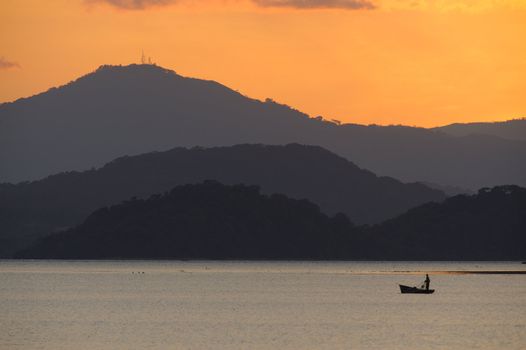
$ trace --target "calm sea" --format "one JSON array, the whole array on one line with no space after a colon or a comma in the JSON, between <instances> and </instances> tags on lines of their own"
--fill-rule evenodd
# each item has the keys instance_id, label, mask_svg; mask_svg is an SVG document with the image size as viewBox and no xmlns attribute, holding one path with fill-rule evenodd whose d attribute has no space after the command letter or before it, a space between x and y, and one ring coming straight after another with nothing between
<instances>
[{"instance_id":1,"label":"calm sea","mask_svg":"<svg viewBox=\"0 0 526 350\"><path fill-rule=\"evenodd\" d=\"M526 270L526 266L519 263L450 263L274 262L86 261L0 261L0 349L295 349L526 349L526 274L459 274L446 271L487 271ZM401 295L397 283L416 285L423 280L425 272L429 272L435 295Z\"/></svg>"}]
</instances>

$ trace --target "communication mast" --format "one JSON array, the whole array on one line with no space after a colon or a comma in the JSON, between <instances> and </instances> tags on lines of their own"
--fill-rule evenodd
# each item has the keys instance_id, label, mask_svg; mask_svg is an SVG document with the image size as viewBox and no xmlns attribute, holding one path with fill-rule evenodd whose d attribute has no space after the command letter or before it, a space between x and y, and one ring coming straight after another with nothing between
<instances>
[{"instance_id":1,"label":"communication mast","mask_svg":"<svg viewBox=\"0 0 526 350\"><path fill-rule=\"evenodd\" d=\"M151 56L147 56L144 54L144 50L142 50L141 53L141 64L146 65L155 65L155 64L152 60Z\"/></svg>"}]
</instances>

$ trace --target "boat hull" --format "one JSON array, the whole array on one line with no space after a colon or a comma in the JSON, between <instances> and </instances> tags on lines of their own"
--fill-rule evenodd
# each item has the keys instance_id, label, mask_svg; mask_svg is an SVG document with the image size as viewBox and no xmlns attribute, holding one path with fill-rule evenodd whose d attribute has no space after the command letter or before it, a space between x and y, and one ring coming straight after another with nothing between
<instances>
[{"instance_id":1,"label":"boat hull","mask_svg":"<svg viewBox=\"0 0 526 350\"><path fill-rule=\"evenodd\" d=\"M400 286L400 290L402 294L430 294L434 293L434 289L422 289L420 288L407 286L403 285L398 285Z\"/></svg>"}]
</instances>

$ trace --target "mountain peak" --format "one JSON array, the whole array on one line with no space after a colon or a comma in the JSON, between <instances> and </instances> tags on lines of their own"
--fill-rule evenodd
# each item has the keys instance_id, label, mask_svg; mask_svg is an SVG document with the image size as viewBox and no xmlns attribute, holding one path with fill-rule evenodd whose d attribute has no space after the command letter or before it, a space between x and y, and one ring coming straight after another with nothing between
<instances>
[{"instance_id":1,"label":"mountain peak","mask_svg":"<svg viewBox=\"0 0 526 350\"><path fill-rule=\"evenodd\" d=\"M96 83L108 83L115 87L118 83L131 84L145 85L156 84L160 81L163 81L177 79L187 79L177 74L175 71L153 64L130 64L128 65L101 65L96 70L85 75L65 85L65 86L69 86L86 81L92 81Z\"/></svg>"},{"instance_id":2,"label":"mountain peak","mask_svg":"<svg viewBox=\"0 0 526 350\"><path fill-rule=\"evenodd\" d=\"M159 73L166 74L177 75L175 71L168 69L162 67L155 64L137 64L133 64L125 65L102 65L97 68L94 73L104 73L108 72L113 73Z\"/></svg>"}]
</instances>

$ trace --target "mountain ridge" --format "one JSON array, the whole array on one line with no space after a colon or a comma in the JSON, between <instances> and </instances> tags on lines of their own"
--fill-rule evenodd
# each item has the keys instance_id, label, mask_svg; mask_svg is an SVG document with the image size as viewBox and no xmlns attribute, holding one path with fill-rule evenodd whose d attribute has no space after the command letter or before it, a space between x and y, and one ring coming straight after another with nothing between
<instances>
[{"instance_id":1,"label":"mountain ridge","mask_svg":"<svg viewBox=\"0 0 526 350\"><path fill-rule=\"evenodd\" d=\"M440 131L452 136L481 135L490 135L512 140L526 140L526 118L519 118L503 121L489 122L455 123L431 129Z\"/></svg>"},{"instance_id":2,"label":"mountain ridge","mask_svg":"<svg viewBox=\"0 0 526 350\"><path fill-rule=\"evenodd\" d=\"M344 212L356 223L376 223L395 216L414 206L431 201L442 201L446 196L440 191L431 189L421 184L404 184L393 178L379 177L347 160L318 146L291 144L283 146L255 145L246 144L227 147L203 148L177 148L167 151L120 157L100 168L86 171L61 173L37 181L15 185L9 184L0 184L0 239L30 238L65 227L76 225L92 211L99 207L111 205L132 197L145 198L155 193L162 193L175 186L213 180L229 185L242 184L259 186L265 194L281 193L296 199L306 198L320 206L324 213L334 215L339 212ZM14 247L13 243L4 243L0 253L7 254L6 247Z\"/></svg>"},{"instance_id":3,"label":"mountain ridge","mask_svg":"<svg viewBox=\"0 0 526 350\"><path fill-rule=\"evenodd\" d=\"M439 131L399 126L362 126L354 124L339 125L317 118L311 118L306 114L268 99L264 102L249 98L215 82L179 76L172 71L152 65L132 65L128 66L107 66L60 87L35 96L0 105L0 164L10 164L0 169L0 182L15 182L38 179L57 172L98 167L116 157L170 149L177 146L186 147L198 146L209 147L247 143L280 144L296 143L320 145L380 175L390 176L406 182L426 182L471 189L508 183L526 185L526 141L507 140L490 136L476 136L453 137Z\"/></svg>"},{"instance_id":4,"label":"mountain ridge","mask_svg":"<svg viewBox=\"0 0 526 350\"><path fill-rule=\"evenodd\" d=\"M446 260L450 261L475 260L524 260L526 245L526 189L515 186L504 186L482 189L475 195L459 195L448 199L442 203L426 203L380 225L355 227L343 213L328 218L316 205L307 200L295 200L281 194L262 195L257 186L225 185L216 182L206 181L201 184L179 186L162 195L153 195L146 199L133 198L110 207L101 208L91 213L83 223L69 230L42 238L32 246L17 253L16 258L59 259L165 259L304 260Z\"/></svg>"},{"instance_id":5,"label":"mountain ridge","mask_svg":"<svg viewBox=\"0 0 526 350\"><path fill-rule=\"evenodd\" d=\"M120 259L146 258L157 259L282 259L286 258L299 259L326 258L326 252L331 246L331 236L343 236L354 227L343 215L330 218L320 212L317 206L305 200L295 200L276 194L270 196L262 195L257 187L240 185L226 186L210 180L200 184L178 186L162 195L154 195L145 200L132 199L117 205L95 211L80 225L70 230L41 239L35 247L17 254L21 257L53 258Z\"/></svg>"}]
</instances>

